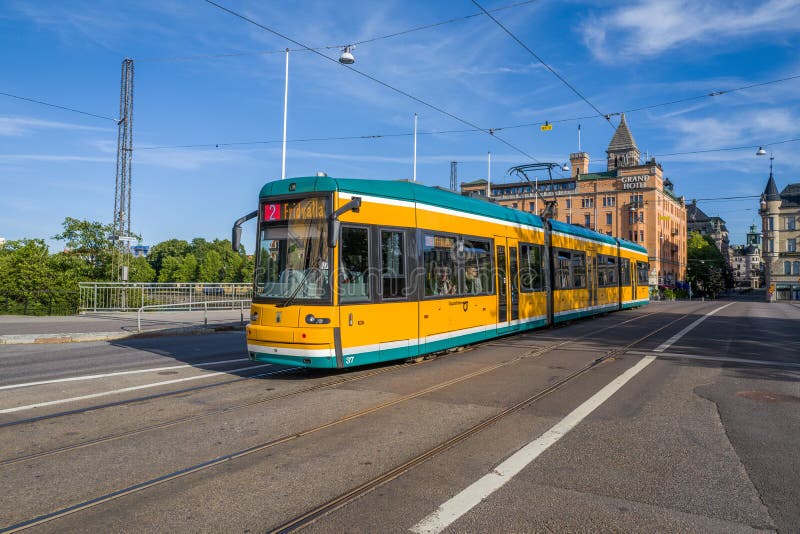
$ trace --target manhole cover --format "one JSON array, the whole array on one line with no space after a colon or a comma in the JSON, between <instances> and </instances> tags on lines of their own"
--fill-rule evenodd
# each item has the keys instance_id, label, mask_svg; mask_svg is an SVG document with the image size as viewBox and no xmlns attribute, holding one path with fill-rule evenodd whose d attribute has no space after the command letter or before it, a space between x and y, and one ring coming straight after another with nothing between
<instances>
[{"instance_id":1,"label":"manhole cover","mask_svg":"<svg viewBox=\"0 0 800 534\"><path fill-rule=\"evenodd\" d=\"M800 402L800 397L765 391L740 391L736 395L758 402L774 403L795 402Z\"/></svg>"}]
</instances>

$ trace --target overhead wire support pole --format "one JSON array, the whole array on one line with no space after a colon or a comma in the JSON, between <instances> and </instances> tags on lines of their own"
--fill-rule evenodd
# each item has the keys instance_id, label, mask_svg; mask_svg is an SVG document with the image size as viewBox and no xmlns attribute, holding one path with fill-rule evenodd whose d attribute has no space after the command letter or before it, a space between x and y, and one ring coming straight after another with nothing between
<instances>
[{"instance_id":1,"label":"overhead wire support pole","mask_svg":"<svg viewBox=\"0 0 800 534\"><path fill-rule=\"evenodd\" d=\"M418 117L417 113L414 113L414 130L413 153L413 181L416 182L417 180L417 123Z\"/></svg>"},{"instance_id":2,"label":"overhead wire support pole","mask_svg":"<svg viewBox=\"0 0 800 534\"><path fill-rule=\"evenodd\" d=\"M133 102L134 84L134 61L127 57L122 63L120 95L120 110L118 124L118 146L115 185L115 199L113 225L115 246L112 256L112 281L127 282L130 259L131 225L132 165L133 142L132 137ZM125 291L122 294L124 306Z\"/></svg>"},{"instance_id":3,"label":"overhead wire support pole","mask_svg":"<svg viewBox=\"0 0 800 534\"><path fill-rule=\"evenodd\" d=\"M283 136L282 159L281 179L285 179L286 174L285 173L286 151L287 125L288 98L288 88L289 66L289 49L288 46L285 50L285 85L284 102L283 125Z\"/></svg>"}]
</instances>

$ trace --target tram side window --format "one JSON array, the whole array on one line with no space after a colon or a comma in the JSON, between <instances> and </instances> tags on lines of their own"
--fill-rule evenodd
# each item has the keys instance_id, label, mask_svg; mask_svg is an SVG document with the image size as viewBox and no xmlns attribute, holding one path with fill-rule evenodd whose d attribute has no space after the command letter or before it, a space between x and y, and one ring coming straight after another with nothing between
<instances>
[{"instance_id":1,"label":"tram side window","mask_svg":"<svg viewBox=\"0 0 800 534\"><path fill-rule=\"evenodd\" d=\"M620 282L622 286L631 286L631 272L630 259L626 258L620 258L621 266L621 278Z\"/></svg>"},{"instance_id":2,"label":"tram side window","mask_svg":"<svg viewBox=\"0 0 800 534\"><path fill-rule=\"evenodd\" d=\"M456 237L430 234L424 234L423 262L425 273L425 296L435 296L456 295L458 286L457 281L456 242Z\"/></svg>"},{"instance_id":3,"label":"tram side window","mask_svg":"<svg viewBox=\"0 0 800 534\"><path fill-rule=\"evenodd\" d=\"M542 291L543 281L542 254L542 247L539 245L520 243L521 290L524 292Z\"/></svg>"},{"instance_id":4,"label":"tram side window","mask_svg":"<svg viewBox=\"0 0 800 534\"><path fill-rule=\"evenodd\" d=\"M608 256L602 255L598 257L598 287L613 287L617 285L617 271L616 258L613 256Z\"/></svg>"},{"instance_id":5,"label":"tram side window","mask_svg":"<svg viewBox=\"0 0 800 534\"><path fill-rule=\"evenodd\" d=\"M491 294L493 289L492 284L493 277L492 272L491 247L489 242L473 240L469 238L465 238L463 242L463 248L464 268L462 293L470 295L483 294Z\"/></svg>"},{"instance_id":6,"label":"tram side window","mask_svg":"<svg viewBox=\"0 0 800 534\"><path fill-rule=\"evenodd\" d=\"M368 228L348 227L343 227L341 231L340 288L340 299L341 303L350 302L361 302L370 300L369 281L369 232Z\"/></svg>"},{"instance_id":7,"label":"tram side window","mask_svg":"<svg viewBox=\"0 0 800 534\"><path fill-rule=\"evenodd\" d=\"M640 286L644 285L644 286L648 285L649 279L649 264L646 262L636 262L637 276L637 282Z\"/></svg>"},{"instance_id":8,"label":"tram side window","mask_svg":"<svg viewBox=\"0 0 800 534\"><path fill-rule=\"evenodd\" d=\"M587 277L586 270L586 255L582 252L572 252L572 270L573 288L582 288L586 287L586 281Z\"/></svg>"},{"instance_id":9,"label":"tram side window","mask_svg":"<svg viewBox=\"0 0 800 534\"><path fill-rule=\"evenodd\" d=\"M572 285L570 273L570 268L572 256L570 252L559 249L555 251L555 289L571 289Z\"/></svg>"},{"instance_id":10,"label":"tram side window","mask_svg":"<svg viewBox=\"0 0 800 534\"><path fill-rule=\"evenodd\" d=\"M389 299L404 298L406 294L405 240L403 231L381 231L382 285L382 299Z\"/></svg>"}]
</instances>

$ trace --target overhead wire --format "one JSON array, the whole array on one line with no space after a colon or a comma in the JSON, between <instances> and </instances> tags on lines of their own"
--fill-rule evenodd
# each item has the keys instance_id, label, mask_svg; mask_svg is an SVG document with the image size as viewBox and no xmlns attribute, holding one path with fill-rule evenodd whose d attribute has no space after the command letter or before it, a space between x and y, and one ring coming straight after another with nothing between
<instances>
[{"instance_id":1,"label":"overhead wire","mask_svg":"<svg viewBox=\"0 0 800 534\"><path fill-rule=\"evenodd\" d=\"M615 128L610 120L610 116L602 112L579 91L562 76L557 72L529 47L523 42L512 32L498 20L488 11L475 0L471 0L475 5L483 11L483 13L493 21L530 54L545 67L565 85L571 90L593 109L597 112L598 116L602 117L610 124L612 128Z\"/></svg>"},{"instance_id":2,"label":"overhead wire","mask_svg":"<svg viewBox=\"0 0 800 534\"><path fill-rule=\"evenodd\" d=\"M50 107L68 111L84 115L107 120L119 123L118 119L113 118L76 109L42 101L27 97L20 96L3 92L0 92L0 95L34 103Z\"/></svg>"},{"instance_id":3,"label":"overhead wire","mask_svg":"<svg viewBox=\"0 0 800 534\"><path fill-rule=\"evenodd\" d=\"M429 108L477 130L482 131L496 139L510 148L536 162L540 161L539 160L508 141L496 135L492 129L480 127L473 123L407 92L351 66L339 63L337 59L328 56L317 50L315 50L300 42L235 11L228 8L217 3L212 0L204 0L208 3L230 14L294 44L312 52L336 64L344 67L355 73Z\"/></svg>"},{"instance_id":4,"label":"overhead wire","mask_svg":"<svg viewBox=\"0 0 800 534\"><path fill-rule=\"evenodd\" d=\"M354 46L396 37L457 22L485 15L482 11L468 15L457 17L388 34L337 45L326 45L310 48L314 50L325 50L340 49L346 46ZM284 53L285 49L279 50L247 51L218 54L205 54L185 56L142 58L137 58L137 61L157 62L162 61L187 61L203 59L209 59ZM495 8L489 12L498 12L537 2L540 0L526 0ZM290 49L290 52L307 51L307 48Z\"/></svg>"}]
</instances>

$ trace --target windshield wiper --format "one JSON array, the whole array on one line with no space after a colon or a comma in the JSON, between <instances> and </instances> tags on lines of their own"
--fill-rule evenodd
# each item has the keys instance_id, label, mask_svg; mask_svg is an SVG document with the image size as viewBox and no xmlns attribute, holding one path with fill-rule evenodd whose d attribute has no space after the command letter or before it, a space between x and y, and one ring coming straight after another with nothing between
<instances>
[{"instance_id":1,"label":"windshield wiper","mask_svg":"<svg viewBox=\"0 0 800 534\"><path fill-rule=\"evenodd\" d=\"M302 288L305 281L308 276L310 270L306 270L302 278L292 293L287 300L281 303L276 305L276 307L280 308L289 306L293 303L301 288Z\"/></svg>"}]
</instances>

